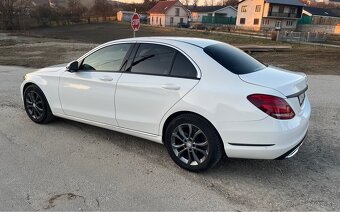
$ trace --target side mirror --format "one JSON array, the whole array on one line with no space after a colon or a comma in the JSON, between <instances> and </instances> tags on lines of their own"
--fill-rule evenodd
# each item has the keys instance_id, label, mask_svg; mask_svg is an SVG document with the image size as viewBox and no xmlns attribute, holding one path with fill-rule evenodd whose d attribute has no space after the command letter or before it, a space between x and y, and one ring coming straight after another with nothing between
<instances>
[{"instance_id":1,"label":"side mirror","mask_svg":"<svg viewBox=\"0 0 340 212\"><path fill-rule=\"evenodd\" d=\"M72 73L75 72L77 72L79 70L79 66L78 61L73 61L71 62L66 66L66 70Z\"/></svg>"}]
</instances>

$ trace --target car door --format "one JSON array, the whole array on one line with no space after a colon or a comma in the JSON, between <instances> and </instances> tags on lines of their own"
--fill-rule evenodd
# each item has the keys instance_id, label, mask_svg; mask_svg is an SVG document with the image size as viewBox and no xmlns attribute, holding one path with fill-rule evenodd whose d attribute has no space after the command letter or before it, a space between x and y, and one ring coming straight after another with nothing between
<instances>
[{"instance_id":1,"label":"car door","mask_svg":"<svg viewBox=\"0 0 340 212\"><path fill-rule=\"evenodd\" d=\"M72 73L68 71L63 72L60 77L59 90L59 96L64 113L69 116L110 125L117 125L115 118L115 109L114 96L116 89L117 82L122 73L120 71L126 59L133 44L125 43L120 44L116 44L104 47L94 52L83 59L79 67L79 71Z\"/></svg>"},{"instance_id":2,"label":"car door","mask_svg":"<svg viewBox=\"0 0 340 212\"><path fill-rule=\"evenodd\" d=\"M167 111L196 85L199 81L199 73L190 60L181 52L171 47L158 44L142 43L136 47L129 60L126 71L122 75L118 82L115 99L117 112L116 117L119 126L130 129L153 134L158 134L159 125L162 118Z\"/></svg>"}]
</instances>

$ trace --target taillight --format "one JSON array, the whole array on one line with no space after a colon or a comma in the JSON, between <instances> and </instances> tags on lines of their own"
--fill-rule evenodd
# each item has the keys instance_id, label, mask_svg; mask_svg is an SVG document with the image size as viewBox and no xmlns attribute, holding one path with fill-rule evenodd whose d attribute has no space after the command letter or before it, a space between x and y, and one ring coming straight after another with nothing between
<instances>
[{"instance_id":1,"label":"taillight","mask_svg":"<svg viewBox=\"0 0 340 212\"><path fill-rule=\"evenodd\" d=\"M248 100L258 108L269 115L274 118L283 120L292 119L295 115L294 111L292 109L288 103L282 98L274 96L262 94L252 94L247 97Z\"/></svg>"}]
</instances>

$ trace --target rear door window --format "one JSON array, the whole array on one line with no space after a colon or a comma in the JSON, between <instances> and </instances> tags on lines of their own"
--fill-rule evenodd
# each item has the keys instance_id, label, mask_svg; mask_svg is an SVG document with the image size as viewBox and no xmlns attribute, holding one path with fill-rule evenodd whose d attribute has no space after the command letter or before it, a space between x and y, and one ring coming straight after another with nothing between
<instances>
[{"instance_id":1,"label":"rear door window","mask_svg":"<svg viewBox=\"0 0 340 212\"><path fill-rule=\"evenodd\" d=\"M176 52L173 48L166 46L155 44L140 44L130 70L131 73L139 73L144 74L159 75L164 76L169 75L173 59Z\"/></svg>"},{"instance_id":2,"label":"rear door window","mask_svg":"<svg viewBox=\"0 0 340 212\"><path fill-rule=\"evenodd\" d=\"M177 52L172 69L170 75L174 77L191 78L197 78L197 73L196 69L186 56L179 52Z\"/></svg>"},{"instance_id":3,"label":"rear door window","mask_svg":"<svg viewBox=\"0 0 340 212\"><path fill-rule=\"evenodd\" d=\"M238 75L246 74L258 71L266 67L266 66L241 50L229 45L220 43L222 44L216 44L208 46L204 48L204 52L221 65L231 72Z\"/></svg>"}]
</instances>

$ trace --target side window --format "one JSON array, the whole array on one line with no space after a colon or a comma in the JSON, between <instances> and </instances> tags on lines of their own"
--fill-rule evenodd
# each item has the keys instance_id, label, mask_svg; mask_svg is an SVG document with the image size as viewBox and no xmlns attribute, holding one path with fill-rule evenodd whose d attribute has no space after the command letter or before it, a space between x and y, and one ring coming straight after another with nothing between
<instances>
[{"instance_id":1,"label":"side window","mask_svg":"<svg viewBox=\"0 0 340 212\"><path fill-rule=\"evenodd\" d=\"M157 75L169 75L173 57L175 53L174 49L166 46L154 44L141 44L139 47L133 62L131 66L131 72L134 73L152 74Z\"/></svg>"},{"instance_id":2,"label":"side window","mask_svg":"<svg viewBox=\"0 0 340 212\"><path fill-rule=\"evenodd\" d=\"M80 67L81 70L90 71L119 71L120 69L124 59L132 44L117 44L111 46L105 47L95 52L88 56L84 59L82 64Z\"/></svg>"},{"instance_id":3,"label":"side window","mask_svg":"<svg viewBox=\"0 0 340 212\"><path fill-rule=\"evenodd\" d=\"M178 52L177 52L176 56L171 72L171 76L177 77L192 78L197 78L197 71L193 65L182 53Z\"/></svg>"}]
</instances>

